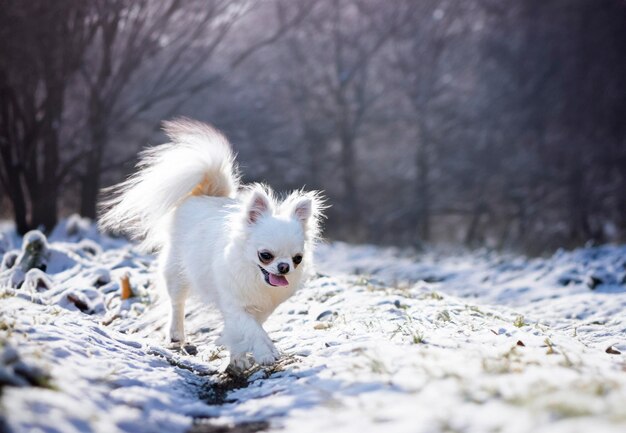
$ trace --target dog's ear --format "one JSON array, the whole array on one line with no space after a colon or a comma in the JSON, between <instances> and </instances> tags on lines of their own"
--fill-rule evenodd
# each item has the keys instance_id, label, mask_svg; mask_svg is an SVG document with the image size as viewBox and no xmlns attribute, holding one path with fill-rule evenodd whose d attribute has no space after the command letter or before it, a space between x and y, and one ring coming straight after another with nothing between
<instances>
[{"instance_id":1,"label":"dog's ear","mask_svg":"<svg viewBox=\"0 0 626 433\"><path fill-rule=\"evenodd\" d=\"M311 198L307 196L302 196L295 201L292 212L294 218L300 222L305 226L307 225L313 213L313 203Z\"/></svg>"},{"instance_id":2,"label":"dog's ear","mask_svg":"<svg viewBox=\"0 0 626 433\"><path fill-rule=\"evenodd\" d=\"M324 216L324 210L328 207L325 199L321 193L317 191L309 191L295 190L280 204L280 214L288 216L302 225L306 238L312 241L316 241L319 237L320 229L320 223Z\"/></svg>"},{"instance_id":3,"label":"dog's ear","mask_svg":"<svg viewBox=\"0 0 626 433\"><path fill-rule=\"evenodd\" d=\"M254 189L251 194L248 202L246 214L247 222L252 225L256 223L262 216L271 211L271 204L270 200L268 196L263 190L259 189Z\"/></svg>"}]
</instances>

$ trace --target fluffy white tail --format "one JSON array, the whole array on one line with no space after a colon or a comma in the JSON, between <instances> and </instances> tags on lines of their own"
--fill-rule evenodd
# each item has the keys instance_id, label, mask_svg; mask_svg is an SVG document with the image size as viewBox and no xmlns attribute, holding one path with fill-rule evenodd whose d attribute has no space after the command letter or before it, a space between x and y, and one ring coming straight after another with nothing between
<instances>
[{"instance_id":1,"label":"fluffy white tail","mask_svg":"<svg viewBox=\"0 0 626 433\"><path fill-rule=\"evenodd\" d=\"M207 124L187 119L178 119L173 121L164 122L164 130L172 142L144 150L137 165L137 172L124 182L104 190L105 199L100 203L101 216L98 223L102 229L129 234L134 239L143 239L142 247L148 250L158 249L163 243L162 223L167 215L189 195L203 195L227 197L234 197L237 191L239 179L230 146L226 138L219 132Z\"/></svg>"}]
</instances>

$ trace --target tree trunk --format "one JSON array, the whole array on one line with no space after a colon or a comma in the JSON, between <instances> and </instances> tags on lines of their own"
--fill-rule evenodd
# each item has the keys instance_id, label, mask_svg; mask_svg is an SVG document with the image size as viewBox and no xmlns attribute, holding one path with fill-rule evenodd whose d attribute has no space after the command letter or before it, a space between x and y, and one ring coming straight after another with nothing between
<instances>
[{"instance_id":1,"label":"tree trunk","mask_svg":"<svg viewBox=\"0 0 626 433\"><path fill-rule=\"evenodd\" d=\"M471 247L481 243L477 241L479 235L479 227L482 215L488 210L487 205L483 202L478 202L473 210L472 215L468 229L464 241L465 245Z\"/></svg>"},{"instance_id":2,"label":"tree trunk","mask_svg":"<svg viewBox=\"0 0 626 433\"><path fill-rule=\"evenodd\" d=\"M57 185L51 182L40 186L40 189L32 201L32 228L42 229L47 232L52 231L58 222L58 190Z\"/></svg>"},{"instance_id":3,"label":"tree trunk","mask_svg":"<svg viewBox=\"0 0 626 433\"><path fill-rule=\"evenodd\" d=\"M53 80L54 76L45 76L44 81L46 88L45 112L47 115L42 123L41 132L39 140L43 148L39 159L42 163L41 171L39 171L37 160L33 161L29 172L25 173L31 202L31 227L40 228L49 233L56 226L58 219L58 206L59 184L60 180L58 174L60 161L59 150L59 126L61 122L61 116L64 106L64 87Z\"/></svg>"},{"instance_id":4,"label":"tree trunk","mask_svg":"<svg viewBox=\"0 0 626 433\"><path fill-rule=\"evenodd\" d=\"M314 128L306 128L304 135L304 139L308 146L309 166L309 177L306 181L306 184L313 189L318 189L323 182L320 171L323 166L323 157L325 153L325 148L322 135Z\"/></svg>"},{"instance_id":5,"label":"tree trunk","mask_svg":"<svg viewBox=\"0 0 626 433\"><path fill-rule=\"evenodd\" d=\"M97 216L97 204L100 187L103 153L108 140L107 128L108 118L108 112L103 109L96 109L103 106L99 104L92 108L92 115L89 127L91 132L91 150L86 161L86 169L81 179L80 214L85 217L95 220Z\"/></svg>"},{"instance_id":6,"label":"tree trunk","mask_svg":"<svg viewBox=\"0 0 626 433\"><path fill-rule=\"evenodd\" d=\"M20 176L18 174L12 181L9 186L8 196L12 204L14 216L17 232L22 236L32 228L28 221L27 216L26 196L20 180Z\"/></svg>"},{"instance_id":7,"label":"tree trunk","mask_svg":"<svg viewBox=\"0 0 626 433\"><path fill-rule=\"evenodd\" d=\"M39 178L31 192L32 210L32 216L31 223L34 228L42 228L47 232L53 230L58 221L58 203L59 187L58 170L60 158L59 157L59 142L58 130L53 126L58 120L50 121L46 127L42 140L44 141L44 152L43 175ZM57 103L60 108L62 112L62 103Z\"/></svg>"},{"instance_id":8,"label":"tree trunk","mask_svg":"<svg viewBox=\"0 0 626 433\"><path fill-rule=\"evenodd\" d=\"M425 128L424 122L420 122L419 131L420 129L420 140L416 152L416 189L417 229L417 235L419 240L423 242L428 242L430 238L430 215L431 217L429 166L429 139L428 134Z\"/></svg>"},{"instance_id":9,"label":"tree trunk","mask_svg":"<svg viewBox=\"0 0 626 433\"><path fill-rule=\"evenodd\" d=\"M576 167L571 167L568 179L568 185L567 189L568 193L569 220L571 240L576 242L589 240L592 236L588 215L588 205L587 200L591 200L586 191L584 178L584 174L579 165Z\"/></svg>"},{"instance_id":10,"label":"tree trunk","mask_svg":"<svg viewBox=\"0 0 626 433\"><path fill-rule=\"evenodd\" d=\"M100 186L100 158L89 156L87 163L87 170L81 178L80 213L83 216L95 220L97 213L97 202Z\"/></svg>"},{"instance_id":11,"label":"tree trunk","mask_svg":"<svg viewBox=\"0 0 626 433\"><path fill-rule=\"evenodd\" d=\"M341 158L343 173L344 195L343 205L345 206L346 226L351 227L351 231L353 235L358 236L361 221L359 215L356 180L354 138L350 132L344 129L341 132L340 138L341 142Z\"/></svg>"}]
</instances>

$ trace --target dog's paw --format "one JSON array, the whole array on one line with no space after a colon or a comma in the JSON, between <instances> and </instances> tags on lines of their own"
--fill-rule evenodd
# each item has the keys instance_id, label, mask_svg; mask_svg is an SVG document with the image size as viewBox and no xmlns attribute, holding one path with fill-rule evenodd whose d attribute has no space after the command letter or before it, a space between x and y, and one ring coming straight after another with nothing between
<instances>
[{"instance_id":1,"label":"dog's paw","mask_svg":"<svg viewBox=\"0 0 626 433\"><path fill-rule=\"evenodd\" d=\"M231 370L240 374L250 369L255 363L250 359L246 353L242 353L244 354L239 354L235 355L231 354L230 362L227 368Z\"/></svg>"},{"instance_id":2,"label":"dog's paw","mask_svg":"<svg viewBox=\"0 0 626 433\"><path fill-rule=\"evenodd\" d=\"M255 360L259 365L266 366L270 366L276 363L277 357L276 357L272 354L267 354L265 355L255 355Z\"/></svg>"},{"instance_id":3,"label":"dog's paw","mask_svg":"<svg viewBox=\"0 0 626 433\"><path fill-rule=\"evenodd\" d=\"M172 343L179 343L182 347L185 343L186 338L185 333L184 331L178 328L174 327L170 327L166 335L167 340L171 342Z\"/></svg>"},{"instance_id":4,"label":"dog's paw","mask_svg":"<svg viewBox=\"0 0 626 433\"><path fill-rule=\"evenodd\" d=\"M252 352L254 358L257 363L261 365L273 365L280 356L280 353L273 344L269 344L260 344L255 347Z\"/></svg>"},{"instance_id":5,"label":"dog's paw","mask_svg":"<svg viewBox=\"0 0 626 433\"><path fill-rule=\"evenodd\" d=\"M168 346L166 347L169 349L175 350L179 350L183 348L185 344L183 340L171 339L170 338Z\"/></svg>"}]
</instances>

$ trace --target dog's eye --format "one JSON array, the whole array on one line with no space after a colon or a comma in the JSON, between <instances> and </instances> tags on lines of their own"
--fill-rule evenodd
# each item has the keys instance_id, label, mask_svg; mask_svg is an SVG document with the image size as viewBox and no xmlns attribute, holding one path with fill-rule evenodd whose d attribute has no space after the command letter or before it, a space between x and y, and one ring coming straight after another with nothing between
<instances>
[{"instance_id":1,"label":"dog's eye","mask_svg":"<svg viewBox=\"0 0 626 433\"><path fill-rule=\"evenodd\" d=\"M298 254L299 255L296 255L292 258L293 262L293 263L297 265L301 263L303 258L302 255Z\"/></svg>"},{"instance_id":2,"label":"dog's eye","mask_svg":"<svg viewBox=\"0 0 626 433\"><path fill-rule=\"evenodd\" d=\"M258 253L259 258L263 263L267 263L271 262L274 257L270 252L264 251Z\"/></svg>"}]
</instances>

